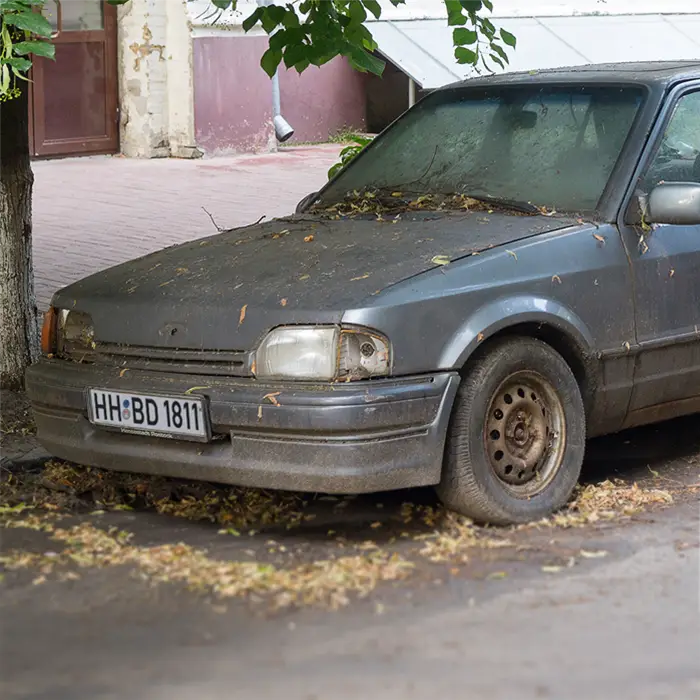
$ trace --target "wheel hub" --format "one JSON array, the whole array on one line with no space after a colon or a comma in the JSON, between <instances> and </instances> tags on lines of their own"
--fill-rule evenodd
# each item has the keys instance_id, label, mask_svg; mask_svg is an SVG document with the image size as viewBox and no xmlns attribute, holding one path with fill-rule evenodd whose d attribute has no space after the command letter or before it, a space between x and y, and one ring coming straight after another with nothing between
<instances>
[{"instance_id":1,"label":"wheel hub","mask_svg":"<svg viewBox=\"0 0 700 700\"><path fill-rule=\"evenodd\" d=\"M509 486L528 491L539 490L544 470L552 466L550 456L561 451L552 449L558 439L559 427L560 405L553 389L541 380L521 373L505 381L493 396L485 426L485 444L492 467L497 477ZM552 401L558 404L552 411Z\"/></svg>"}]
</instances>

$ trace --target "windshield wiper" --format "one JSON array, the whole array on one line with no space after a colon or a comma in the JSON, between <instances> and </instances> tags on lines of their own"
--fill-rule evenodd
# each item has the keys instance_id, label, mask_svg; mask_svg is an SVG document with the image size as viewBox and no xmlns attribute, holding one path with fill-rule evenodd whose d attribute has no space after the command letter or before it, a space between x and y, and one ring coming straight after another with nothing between
<instances>
[{"instance_id":1,"label":"windshield wiper","mask_svg":"<svg viewBox=\"0 0 700 700\"><path fill-rule=\"evenodd\" d=\"M536 214L540 214L541 212L539 208L531 203L486 195L468 193L464 196L490 204L526 213Z\"/></svg>"}]
</instances>

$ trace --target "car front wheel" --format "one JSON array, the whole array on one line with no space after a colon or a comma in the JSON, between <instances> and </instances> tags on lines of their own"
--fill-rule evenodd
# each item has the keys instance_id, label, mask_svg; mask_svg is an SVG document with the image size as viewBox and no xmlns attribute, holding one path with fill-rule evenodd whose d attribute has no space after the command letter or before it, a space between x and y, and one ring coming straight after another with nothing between
<instances>
[{"instance_id":1,"label":"car front wheel","mask_svg":"<svg viewBox=\"0 0 700 700\"><path fill-rule=\"evenodd\" d=\"M479 522L504 525L527 522L545 517L565 505L577 484L585 452L585 412L578 384L572 371L562 357L548 345L536 339L524 337L512 337L497 341L471 365L458 391L448 435L443 472L438 494L447 507Z\"/></svg>"}]
</instances>

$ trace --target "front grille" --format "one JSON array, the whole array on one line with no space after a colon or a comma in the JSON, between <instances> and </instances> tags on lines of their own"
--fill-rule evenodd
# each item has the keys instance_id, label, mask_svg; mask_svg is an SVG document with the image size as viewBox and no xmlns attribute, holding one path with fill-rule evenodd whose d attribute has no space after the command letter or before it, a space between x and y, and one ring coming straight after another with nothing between
<instances>
[{"instance_id":1,"label":"front grille","mask_svg":"<svg viewBox=\"0 0 700 700\"><path fill-rule=\"evenodd\" d=\"M97 343L92 359L96 363L129 368L171 373L222 376L247 377L253 376L251 370L252 360L251 353L242 351L191 350L182 349L142 347L102 343Z\"/></svg>"}]
</instances>

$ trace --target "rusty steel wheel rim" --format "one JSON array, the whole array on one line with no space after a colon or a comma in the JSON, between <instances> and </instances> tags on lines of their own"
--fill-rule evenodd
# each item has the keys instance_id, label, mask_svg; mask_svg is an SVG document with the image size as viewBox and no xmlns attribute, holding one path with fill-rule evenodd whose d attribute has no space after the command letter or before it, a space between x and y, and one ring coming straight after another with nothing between
<instances>
[{"instance_id":1,"label":"rusty steel wheel rim","mask_svg":"<svg viewBox=\"0 0 700 700\"><path fill-rule=\"evenodd\" d=\"M557 474L563 461L565 442L565 417L562 403L550 382L536 372L520 371L505 379L494 394L490 403L484 429L484 444L493 472L504 486L516 496L526 498L532 497L544 490Z\"/></svg>"}]
</instances>

